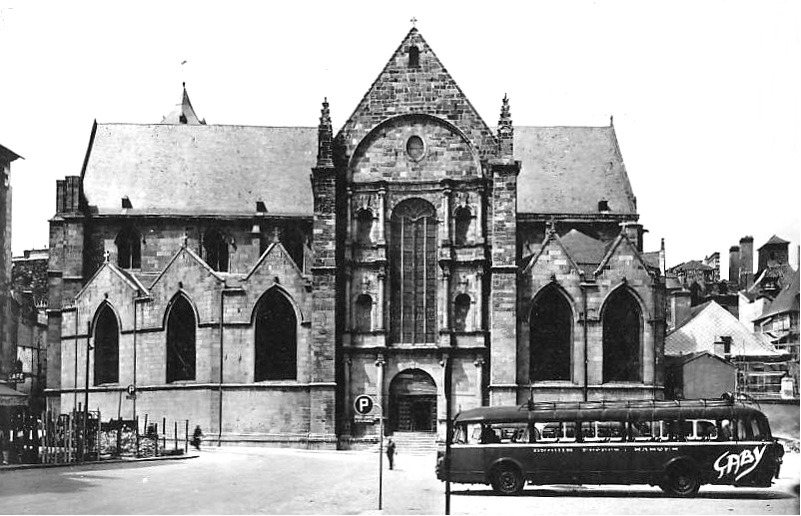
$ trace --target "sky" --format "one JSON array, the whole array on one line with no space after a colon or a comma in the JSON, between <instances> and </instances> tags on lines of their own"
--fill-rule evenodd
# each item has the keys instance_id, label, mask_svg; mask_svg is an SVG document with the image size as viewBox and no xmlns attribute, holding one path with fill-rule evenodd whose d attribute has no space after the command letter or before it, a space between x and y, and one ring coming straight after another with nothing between
<instances>
[{"instance_id":1,"label":"sky","mask_svg":"<svg viewBox=\"0 0 801 516\"><path fill-rule=\"evenodd\" d=\"M211 124L274 126L317 126L322 99L328 97L335 130L345 122L416 20L417 28L488 125L495 128L504 94L509 95L514 124L532 126L607 126L614 115L614 126L646 233L645 251L656 251L664 237L668 267L720 252L722 275L727 278L729 248L746 235L753 236L756 250L775 234L791 242L791 262L796 266L799 237L799 179L801 156L801 1L680 1L458 2L410 0L390 3L364 1L220 2L43 2L0 0L0 144L24 157L11 165L13 196L12 254L48 244L48 221L55 213L55 180L81 172L93 122L158 123L180 100L184 81L197 114Z\"/></svg>"}]
</instances>

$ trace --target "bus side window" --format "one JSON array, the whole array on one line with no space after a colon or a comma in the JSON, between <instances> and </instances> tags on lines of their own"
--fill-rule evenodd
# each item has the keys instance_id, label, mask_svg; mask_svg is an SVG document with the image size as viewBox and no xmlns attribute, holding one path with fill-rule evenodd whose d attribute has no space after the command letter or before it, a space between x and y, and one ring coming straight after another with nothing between
<instances>
[{"instance_id":1,"label":"bus side window","mask_svg":"<svg viewBox=\"0 0 801 516\"><path fill-rule=\"evenodd\" d=\"M715 422L707 420L698 420L696 423L697 430L696 433L699 439L706 441L711 440L717 440L717 428Z\"/></svg>"},{"instance_id":2,"label":"bus side window","mask_svg":"<svg viewBox=\"0 0 801 516\"><path fill-rule=\"evenodd\" d=\"M477 444L481 443L481 436L482 430L481 425L477 424L468 425L469 444Z\"/></svg>"},{"instance_id":3,"label":"bus side window","mask_svg":"<svg viewBox=\"0 0 801 516\"><path fill-rule=\"evenodd\" d=\"M568 421L562 423L562 429L563 431L561 440L575 442L577 433L576 430L576 421Z\"/></svg>"},{"instance_id":4,"label":"bus side window","mask_svg":"<svg viewBox=\"0 0 801 516\"><path fill-rule=\"evenodd\" d=\"M718 421L719 429L717 435L717 441L729 441L733 440L732 429L732 425L730 419L723 419Z\"/></svg>"},{"instance_id":5,"label":"bus side window","mask_svg":"<svg viewBox=\"0 0 801 516\"><path fill-rule=\"evenodd\" d=\"M637 421L629 423L629 439L639 441L649 441L655 439L654 433L652 430L652 423L649 421Z\"/></svg>"},{"instance_id":6,"label":"bus side window","mask_svg":"<svg viewBox=\"0 0 801 516\"><path fill-rule=\"evenodd\" d=\"M747 440L749 436L748 436L746 423L744 419L737 419L737 432L736 436L737 440Z\"/></svg>"}]
</instances>

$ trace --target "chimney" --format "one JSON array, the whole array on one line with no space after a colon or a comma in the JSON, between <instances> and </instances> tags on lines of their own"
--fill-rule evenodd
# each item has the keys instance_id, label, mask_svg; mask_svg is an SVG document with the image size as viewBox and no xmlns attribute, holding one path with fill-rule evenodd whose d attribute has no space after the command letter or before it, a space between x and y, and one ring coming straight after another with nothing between
<instances>
[{"instance_id":1,"label":"chimney","mask_svg":"<svg viewBox=\"0 0 801 516\"><path fill-rule=\"evenodd\" d=\"M739 275L740 263L739 258L740 250L739 246L731 246L729 252L729 278L728 282L730 286L734 288L738 288L739 282Z\"/></svg>"},{"instance_id":2,"label":"chimney","mask_svg":"<svg viewBox=\"0 0 801 516\"><path fill-rule=\"evenodd\" d=\"M753 236L746 236L740 239L740 255L739 259L740 265L740 289L749 289L753 284L754 277L753 264Z\"/></svg>"},{"instance_id":3,"label":"chimney","mask_svg":"<svg viewBox=\"0 0 801 516\"><path fill-rule=\"evenodd\" d=\"M670 304L670 309L672 317L672 326L668 329L672 330L681 324L690 317L691 309L691 293L687 290L681 289L671 293Z\"/></svg>"}]
</instances>

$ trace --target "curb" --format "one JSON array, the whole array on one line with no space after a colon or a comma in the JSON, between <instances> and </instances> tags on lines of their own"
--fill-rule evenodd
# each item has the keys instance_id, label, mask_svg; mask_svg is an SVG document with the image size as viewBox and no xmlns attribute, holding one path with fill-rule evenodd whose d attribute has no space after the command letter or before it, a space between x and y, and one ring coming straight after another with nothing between
<instances>
[{"instance_id":1,"label":"curb","mask_svg":"<svg viewBox=\"0 0 801 516\"><path fill-rule=\"evenodd\" d=\"M198 458L197 454L187 455L168 456L133 458L112 459L95 461L82 462L62 463L26 464L0 465L0 473L7 471L36 469L66 467L74 467L113 464L118 464L177 460Z\"/></svg>"}]
</instances>

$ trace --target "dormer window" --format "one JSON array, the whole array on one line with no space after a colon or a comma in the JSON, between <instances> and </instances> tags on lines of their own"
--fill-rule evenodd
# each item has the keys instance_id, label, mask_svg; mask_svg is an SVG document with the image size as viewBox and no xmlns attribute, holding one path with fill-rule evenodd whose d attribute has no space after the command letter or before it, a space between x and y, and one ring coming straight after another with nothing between
<instances>
[{"instance_id":1,"label":"dormer window","mask_svg":"<svg viewBox=\"0 0 801 516\"><path fill-rule=\"evenodd\" d=\"M602 213L606 213L610 211L609 207L608 202L607 200L600 200L598 203L598 211Z\"/></svg>"},{"instance_id":2,"label":"dormer window","mask_svg":"<svg viewBox=\"0 0 801 516\"><path fill-rule=\"evenodd\" d=\"M410 46L408 53L409 59L408 64L409 68L419 68L419 49L415 46Z\"/></svg>"}]
</instances>

